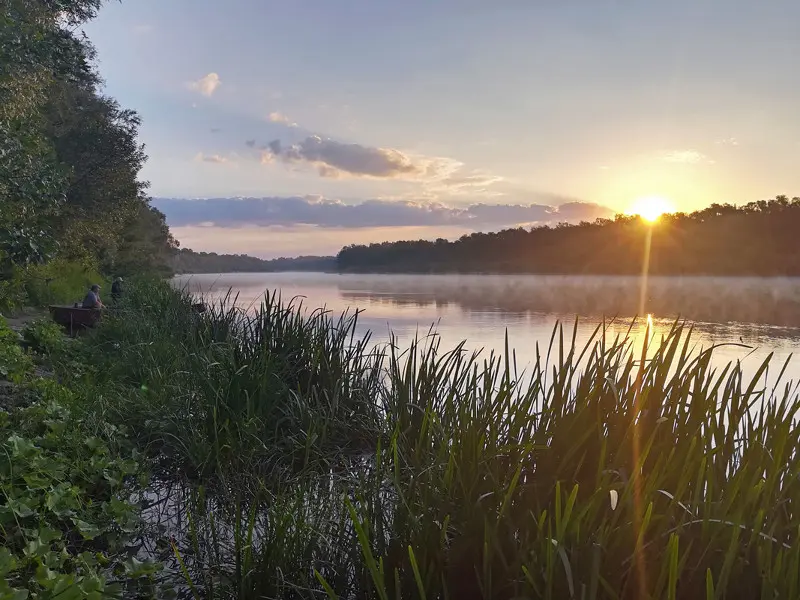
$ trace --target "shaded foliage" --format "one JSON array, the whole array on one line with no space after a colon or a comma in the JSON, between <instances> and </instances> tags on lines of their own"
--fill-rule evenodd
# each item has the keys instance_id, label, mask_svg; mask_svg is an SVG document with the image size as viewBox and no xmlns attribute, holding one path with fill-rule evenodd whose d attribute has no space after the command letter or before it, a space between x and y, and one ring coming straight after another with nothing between
<instances>
[{"instance_id":1,"label":"shaded foliage","mask_svg":"<svg viewBox=\"0 0 800 600\"><path fill-rule=\"evenodd\" d=\"M137 178L147 156L137 138L140 117L99 92L100 79L94 67L95 51L86 38L75 33L76 27L94 16L102 0L4 0L0 24L0 207L0 277L7 282L15 278L15 271L58 258L110 273L134 268L149 271L167 271L170 254L176 245L165 224L163 214L152 209L146 192L148 184Z\"/></svg>"},{"instance_id":2,"label":"shaded foliage","mask_svg":"<svg viewBox=\"0 0 800 600\"><path fill-rule=\"evenodd\" d=\"M775 276L800 274L800 260L796 232L800 226L800 199L780 196L773 200L752 202L742 206L714 204L697 212L663 215L655 225L646 224L637 217L620 215L613 219L604 219L572 225L542 226L527 230L522 228L463 236L458 241L406 241L365 246L353 245L343 248L337 256L337 266L340 271L367 272L494 272L564 274L638 274L642 270L645 246L650 245L649 271L654 274L694 274Z\"/></svg>"}]
</instances>

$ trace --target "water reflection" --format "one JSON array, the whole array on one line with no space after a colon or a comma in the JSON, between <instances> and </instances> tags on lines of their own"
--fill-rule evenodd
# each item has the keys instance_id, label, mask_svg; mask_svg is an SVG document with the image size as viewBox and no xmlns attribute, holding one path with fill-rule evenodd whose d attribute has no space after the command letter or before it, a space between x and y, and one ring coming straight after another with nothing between
<instances>
[{"instance_id":1,"label":"water reflection","mask_svg":"<svg viewBox=\"0 0 800 600\"><path fill-rule=\"evenodd\" d=\"M285 300L299 295L307 308L325 307L335 313L354 308L361 309L360 324L361 332L371 331L376 342L387 341L391 330L401 343L408 343L416 335L425 335L433 325L445 349L467 339L469 348L503 352L506 332L521 368L546 351L556 322L566 323L565 337L572 338L572 324L579 318L575 334L576 344L584 345L598 325L606 322L608 336L631 336L635 347L642 348L648 318L633 320L638 310L640 287L639 277L617 277L470 275L343 275L312 273L186 275L176 279L176 284L217 298L231 289L238 293L238 304L245 309L256 305L267 290L279 290ZM772 354L772 372L779 371L784 361L800 347L800 280L789 278L756 278L653 277L649 279L645 307L650 316L651 336L656 341L666 334L678 316L691 322L695 350L717 345L714 362L720 365L739 359L746 374L751 374ZM786 374L800 380L800 371L792 366Z\"/></svg>"}]
</instances>

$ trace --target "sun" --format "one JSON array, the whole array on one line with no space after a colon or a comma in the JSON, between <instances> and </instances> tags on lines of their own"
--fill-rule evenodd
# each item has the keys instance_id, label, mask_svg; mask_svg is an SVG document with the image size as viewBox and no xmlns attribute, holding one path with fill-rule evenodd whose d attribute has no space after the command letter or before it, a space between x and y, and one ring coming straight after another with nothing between
<instances>
[{"instance_id":1,"label":"sun","mask_svg":"<svg viewBox=\"0 0 800 600\"><path fill-rule=\"evenodd\" d=\"M646 221L654 224L663 214L667 213L674 212L674 207L668 199L658 196L640 197L635 201L627 212L628 214L637 215Z\"/></svg>"}]
</instances>

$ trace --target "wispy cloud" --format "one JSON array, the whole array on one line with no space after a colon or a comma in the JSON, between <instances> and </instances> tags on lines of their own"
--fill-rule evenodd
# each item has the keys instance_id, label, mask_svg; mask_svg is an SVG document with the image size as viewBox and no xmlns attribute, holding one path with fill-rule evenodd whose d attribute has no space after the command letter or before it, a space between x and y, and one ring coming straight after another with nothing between
<instances>
[{"instance_id":1,"label":"wispy cloud","mask_svg":"<svg viewBox=\"0 0 800 600\"><path fill-rule=\"evenodd\" d=\"M199 199L195 200L158 198L154 200L154 205L165 214L170 226L181 227L213 224L218 227L236 228L248 226L287 226L308 225L322 228L419 227L453 226L465 227L474 230L490 230L506 227L563 222L575 222L613 216L613 210L593 203L571 202L556 206L544 204L473 204L462 208L438 203L403 201L369 200L356 204L349 204L316 196L301 197L227 198Z\"/></svg>"},{"instance_id":2,"label":"wispy cloud","mask_svg":"<svg viewBox=\"0 0 800 600\"><path fill-rule=\"evenodd\" d=\"M307 164L317 169L320 176L329 178L352 177L379 178L383 179L400 178L422 180L436 178L440 179L451 175L461 164L449 159L409 155L397 149L372 147L354 143L345 143L315 135L311 135L296 143L287 145L277 139L270 142L263 149L261 155L261 163L270 163L277 160L287 164Z\"/></svg>"},{"instance_id":3,"label":"wispy cloud","mask_svg":"<svg viewBox=\"0 0 800 600\"><path fill-rule=\"evenodd\" d=\"M200 162L204 162L217 164L221 164L228 163L229 159L223 156L217 154L211 155L206 155L202 153L198 153L194 158L195 161Z\"/></svg>"},{"instance_id":4,"label":"wispy cloud","mask_svg":"<svg viewBox=\"0 0 800 600\"><path fill-rule=\"evenodd\" d=\"M270 122L276 123L280 123L286 125L290 127L298 127L297 123L293 122L289 117L282 113L277 111L273 111L267 117Z\"/></svg>"},{"instance_id":5,"label":"wispy cloud","mask_svg":"<svg viewBox=\"0 0 800 600\"><path fill-rule=\"evenodd\" d=\"M739 142L736 138L732 137L728 137L728 138L721 139L716 141L716 144L720 145L733 146L738 146Z\"/></svg>"},{"instance_id":6,"label":"wispy cloud","mask_svg":"<svg viewBox=\"0 0 800 600\"><path fill-rule=\"evenodd\" d=\"M666 152L662 155L661 159L667 162L685 164L697 164L705 162L711 162L706 155L696 150L689 149L685 150L675 150Z\"/></svg>"},{"instance_id":7,"label":"wispy cloud","mask_svg":"<svg viewBox=\"0 0 800 600\"><path fill-rule=\"evenodd\" d=\"M187 86L190 90L198 92L207 97L211 97L218 88L222 85L222 81L217 73L212 72L197 80L187 84Z\"/></svg>"}]
</instances>

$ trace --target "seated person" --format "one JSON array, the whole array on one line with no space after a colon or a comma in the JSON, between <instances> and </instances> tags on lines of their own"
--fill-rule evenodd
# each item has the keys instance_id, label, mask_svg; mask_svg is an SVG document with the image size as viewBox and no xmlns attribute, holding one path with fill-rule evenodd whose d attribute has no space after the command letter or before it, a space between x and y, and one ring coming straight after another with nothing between
<instances>
[{"instance_id":1,"label":"seated person","mask_svg":"<svg viewBox=\"0 0 800 600\"><path fill-rule=\"evenodd\" d=\"M100 286L94 283L91 287L83 301L82 308L100 309L104 307L104 306L99 296Z\"/></svg>"}]
</instances>

